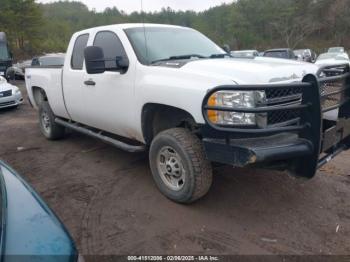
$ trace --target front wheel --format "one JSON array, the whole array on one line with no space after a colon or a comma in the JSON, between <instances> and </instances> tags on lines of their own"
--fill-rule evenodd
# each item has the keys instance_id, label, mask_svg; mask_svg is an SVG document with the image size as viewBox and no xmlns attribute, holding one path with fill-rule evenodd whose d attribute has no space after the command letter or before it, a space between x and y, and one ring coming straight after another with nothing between
<instances>
[{"instance_id":1,"label":"front wheel","mask_svg":"<svg viewBox=\"0 0 350 262\"><path fill-rule=\"evenodd\" d=\"M150 152L150 164L154 180L159 189L165 196L174 201L181 203L190 203L204 196L208 191L212 183L212 171L211 164L206 158L202 143L199 138L186 129L180 128L173 128L160 133L155 137L151 145Z\"/></svg>"},{"instance_id":2,"label":"front wheel","mask_svg":"<svg viewBox=\"0 0 350 262\"><path fill-rule=\"evenodd\" d=\"M40 128L42 133L47 139L52 140L57 140L63 138L65 134L65 128L62 126L58 125L55 121L55 116L51 109L49 104L47 101L43 101L39 109L39 120Z\"/></svg>"}]
</instances>

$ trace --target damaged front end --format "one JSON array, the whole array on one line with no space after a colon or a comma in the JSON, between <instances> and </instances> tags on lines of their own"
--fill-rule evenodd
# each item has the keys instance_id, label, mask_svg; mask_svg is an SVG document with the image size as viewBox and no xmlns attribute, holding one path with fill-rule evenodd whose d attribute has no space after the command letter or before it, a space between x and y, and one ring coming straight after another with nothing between
<instances>
[{"instance_id":1,"label":"damaged front end","mask_svg":"<svg viewBox=\"0 0 350 262\"><path fill-rule=\"evenodd\" d=\"M202 107L203 114L206 124L202 128L203 141L207 156L212 161L241 167L248 166L257 166L290 171L294 175L311 178L316 174L317 169L328 162L338 154L350 147L350 70L348 65L322 67L316 75L309 74L304 77L302 82L298 82L287 84L219 86L209 91L204 99ZM211 102L217 98L216 94L238 92L254 92L263 93L264 97L254 104L247 107L231 104L218 104ZM227 124L214 120L213 115L217 113L222 119L239 113L241 117L249 118L248 125L236 125L232 123Z\"/></svg>"}]
</instances>

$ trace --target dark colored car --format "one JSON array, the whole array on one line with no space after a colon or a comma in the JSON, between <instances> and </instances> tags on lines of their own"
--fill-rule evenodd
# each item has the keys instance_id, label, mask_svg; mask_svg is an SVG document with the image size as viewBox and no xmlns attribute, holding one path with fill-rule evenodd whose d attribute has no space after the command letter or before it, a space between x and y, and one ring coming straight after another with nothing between
<instances>
[{"instance_id":1,"label":"dark colored car","mask_svg":"<svg viewBox=\"0 0 350 262\"><path fill-rule=\"evenodd\" d=\"M274 49L268 50L264 52L264 57L270 57L274 58L289 59L296 60L297 58L297 57L293 51L292 49L285 48L283 49Z\"/></svg>"},{"instance_id":2,"label":"dark colored car","mask_svg":"<svg viewBox=\"0 0 350 262\"><path fill-rule=\"evenodd\" d=\"M8 79L7 75L7 71L12 65L12 54L9 49L7 41L6 35L4 32L0 32L0 76L6 77Z\"/></svg>"},{"instance_id":3,"label":"dark colored car","mask_svg":"<svg viewBox=\"0 0 350 262\"><path fill-rule=\"evenodd\" d=\"M0 239L1 261L24 261L28 262L35 261L50 261L70 262L83 261L79 257L74 242L63 224L32 188L12 169L0 160L0 193L1 207L0 226L1 230Z\"/></svg>"}]
</instances>

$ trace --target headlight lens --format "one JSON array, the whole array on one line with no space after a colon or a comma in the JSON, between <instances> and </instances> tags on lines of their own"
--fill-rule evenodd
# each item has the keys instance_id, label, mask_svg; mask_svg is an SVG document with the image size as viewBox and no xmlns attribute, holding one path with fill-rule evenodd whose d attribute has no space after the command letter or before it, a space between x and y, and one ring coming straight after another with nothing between
<instances>
[{"instance_id":1,"label":"headlight lens","mask_svg":"<svg viewBox=\"0 0 350 262\"><path fill-rule=\"evenodd\" d=\"M264 91L218 91L211 96L208 101L208 106L213 106L227 108L254 108L266 100L266 96ZM246 125L251 126L257 124L257 114L253 113L248 113L230 112L224 111L208 110L208 117L210 121L214 124L221 125Z\"/></svg>"}]
</instances>

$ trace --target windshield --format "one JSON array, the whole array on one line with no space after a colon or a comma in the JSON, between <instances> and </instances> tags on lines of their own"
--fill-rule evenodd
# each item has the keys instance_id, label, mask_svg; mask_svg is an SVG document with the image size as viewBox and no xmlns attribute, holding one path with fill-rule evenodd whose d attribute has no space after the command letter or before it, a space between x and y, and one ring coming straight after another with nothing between
<instances>
[{"instance_id":1,"label":"windshield","mask_svg":"<svg viewBox=\"0 0 350 262\"><path fill-rule=\"evenodd\" d=\"M139 60L143 64L151 64L152 62L175 57L191 55L199 57L210 57L211 55L222 54L227 54L213 42L200 33L194 30L185 28L157 27L148 27L142 28L136 28L126 29L125 31L130 41Z\"/></svg>"},{"instance_id":2,"label":"windshield","mask_svg":"<svg viewBox=\"0 0 350 262\"><path fill-rule=\"evenodd\" d=\"M8 49L7 44L3 42L0 42L0 60L9 60L10 58L9 52Z\"/></svg>"},{"instance_id":3,"label":"windshield","mask_svg":"<svg viewBox=\"0 0 350 262\"><path fill-rule=\"evenodd\" d=\"M341 53L345 51L343 47L332 47L334 48L329 48L328 52L331 53Z\"/></svg>"}]
</instances>

